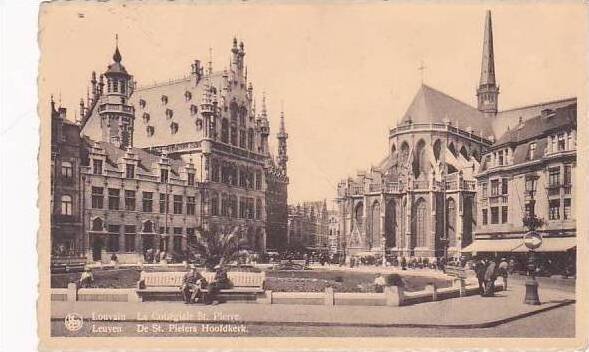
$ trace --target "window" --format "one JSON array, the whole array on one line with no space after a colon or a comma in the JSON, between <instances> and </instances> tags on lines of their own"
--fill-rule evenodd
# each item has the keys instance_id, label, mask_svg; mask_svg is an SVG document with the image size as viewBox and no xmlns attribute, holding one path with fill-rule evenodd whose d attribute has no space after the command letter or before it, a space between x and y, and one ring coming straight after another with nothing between
<instances>
[{"instance_id":1,"label":"window","mask_svg":"<svg viewBox=\"0 0 589 352\"><path fill-rule=\"evenodd\" d=\"M139 102L140 108L142 108L142 109L146 107L146 101L144 99L140 99Z\"/></svg>"},{"instance_id":2,"label":"window","mask_svg":"<svg viewBox=\"0 0 589 352\"><path fill-rule=\"evenodd\" d=\"M256 185L256 190L261 190L262 186L262 175L260 171L257 171L256 174L256 181L255 179Z\"/></svg>"},{"instance_id":3,"label":"window","mask_svg":"<svg viewBox=\"0 0 589 352\"><path fill-rule=\"evenodd\" d=\"M567 135L567 148L568 150L572 150L574 149L573 138L572 132L569 132Z\"/></svg>"},{"instance_id":4,"label":"window","mask_svg":"<svg viewBox=\"0 0 589 352\"><path fill-rule=\"evenodd\" d=\"M165 105L168 103L168 97L166 95L162 95L161 98L162 104Z\"/></svg>"},{"instance_id":5,"label":"window","mask_svg":"<svg viewBox=\"0 0 589 352\"><path fill-rule=\"evenodd\" d=\"M553 199L549 201L549 220L559 220L560 218L560 200L558 199Z\"/></svg>"},{"instance_id":6,"label":"window","mask_svg":"<svg viewBox=\"0 0 589 352\"><path fill-rule=\"evenodd\" d=\"M62 195L61 198L61 215L66 215L71 216L72 214L72 197L68 195Z\"/></svg>"},{"instance_id":7,"label":"window","mask_svg":"<svg viewBox=\"0 0 589 352\"><path fill-rule=\"evenodd\" d=\"M217 216L219 215L218 208L219 204L219 199L217 194L212 194L211 197L211 215L213 216Z\"/></svg>"},{"instance_id":8,"label":"window","mask_svg":"<svg viewBox=\"0 0 589 352\"><path fill-rule=\"evenodd\" d=\"M563 182L564 180L564 185L571 185L572 183L572 166L570 165L564 165L564 177Z\"/></svg>"},{"instance_id":9,"label":"window","mask_svg":"<svg viewBox=\"0 0 589 352\"><path fill-rule=\"evenodd\" d=\"M113 92L118 92L118 87L119 83L116 79L112 81L112 88Z\"/></svg>"},{"instance_id":10,"label":"window","mask_svg":"<svg viewBox=\"0 0 589 352\"><path fill-rule=\"evenodd\" d=\"M533 160L535 157L536 144L537 143L533 142L529 144L528 155L528 160Z\"/></svg>"},{"instance_id":11,"label":"window","mask_svg":"<svg viewBox=\"0 0 589 352\"><path fill-rule=\"evenodd\" d=\"M187 196L187 200L186 211L187 215L195 215L195 197L193 196Z\"/></svg>"},{"instance_id":12,"label":"window","mask_svg":"<svg viewBox=\"0 0 589 352\"><path fill-rule=\"evenodd\" d=\"M104 198L103 193L104 189L101 187L92 187L92 208L95 209L103 209L103 202Z\"/></svg>"},{"instance_id":13,"label":"window","mask_svg":"<svg viewBox=\"0 0 589 352\"><path fill-rule=\"evenodd\" d=\"M190 91L186 91L185 93L185 97L186 101L188 101L192 99L192 93Z\"/></svg>"},{"instance_id":14,"label":"window","mask_svg":"<svg viewBox=\"0 0 589 352\"><path fill-rule=\"evenodd\" d=\"M169 173L167 169L161 169L160 172L160 182L163 183L167 183L168 181L168 175Z\"/></svg>"},{"instance_id":15,"label":"window","mask_svg":"<svg viewBox=\"0 0 589 352\"><path fill-rule=\"evenodd\" d=\"M170 128L171 134L176 134L178 131L178 123L174 122L173 121L170 125Z\"/></svg>"},{"instance_id":16,"label":"window","mask_svg":"<svg viewBox=\"0 0 589 352\"><path fill-rule=\"evenodd\" d=\"M154 135L155 130L153 126L147 126L146 129L147 136L150 137Z\"/></svg>"},{"instance_id":17,"label":"window","mask_svg":"<svg viewBox=\"0 0 589 352\"><path fill-rule=\"evenodd\" d=\"M254 147L254 132L252 128L249 128L248 130L248 134L247 139L248 149L251 151L253 151Z\"/></svg>"},{"instance_id":18,"label":"window","mask_svg":"<svg viewBox=\"0 0 589 352\"><path fill-rule=\"evenodd\" d=\"M126 190L124 191L125 201L125 210L131 211L135 211L136 207L136 192L131 190Z\"/></svg>"},{"instance_id":19,"label":"window","mask_svg":"<svg viewBox=\"0 0 589 352\"><path fill-rule=\"evenodd\" d=\"M491 183L491 196L495 196L499 195L499 180L492 180Z\"/></svg>"},{"instance_id":20,"label":"window","mask_svg":"<svg viewBox=\"0 0 589 352\"><path fill-rule=\"evenodd\" d=\"M571 199L569 198L565 198L567 199L564 199L563 218L564 220L568 220L571 219Z\"/></svg>"},{"instance_id":21,"label":"window","mask_svg":"<svg viewBox=\"0 0 589 352\"><path fill-rule=\"evenodd\" d=\"M135 250L135 242L136 226L134 225L125 225L124 230L125 228L125 238L124 236L125 244L125 251L128 252L134 252Z\"/></svg>"},{"instance_id":22,"label":"window","mask_svg":"<svg viewBox=\"0 0 589 352\"><path fill-rule=\"evenodd\" d=\"M109 210L119 210L120 206L120 191L119 189L109 188L108 191L108 202L109 200L108 206Z\"/></svg>"},{"instance_id":23,"label":"window","mask_svg":"<svg viewBox=\"0 0 589 352\"><path fill-rule=\"evenodd\" d=\"M558 134L558 140L557 147L559 152L562 151L564 151L566 148L566 143L565 136L562 132L561 134Z\"/></svg>"},{"instance_id":24,"label":"window","mask_svg":"<svg viewBox=\"0 0 589 352\"><path fill-rule=\"evenodd\" d=\"M179 236L175 236L173 240L173 247L174 251L178 252L182 251L182 237Z\"/></svg>"},{"instance_id":25,"label":"window","mask_svg":"<svg viewBox=\"0 0 589 352\"><path fill-rule=\"evenodd\" d=\"M498 166L500 166L504 165L504 155L503 151L499 151L497 154L498 156L497 160L498 164Z\"/></svg>"},{"instance_id":26,"label":"window","mask_svg":"<svg viewBox=\"0 0 589 352\"><path fill-rule=\"evenodd\" d=\"M192 104L190 107L190 111L191 115L196 115L198 111L198 109L196 105Z\"/></svg>"},{"instance_id":27,"label":"window","mask_svg":"<svg viewBox=\"0 0 589 352\"><path fill-rule=\"evenodd\" d=\"M491 223L494 224L498 224L499 222L499 208L497 207L491 207Z\"/></svg>"},{"instance_id":28,"label":"window","mask_svg":"<svg viewBox=\"0 0 589 352\"><path fill-rule=\"evenodd\" d=\"M482 221L483 225L487 225L488 223L488 209L482 209Z\"/></svg>"},{"instance_id":29,"label":"window","mask_svg":"<svg viewBox=\"0 0 589 352\"><path fill-rule=\"evenodd\" d=\"M503 178L502 181L502 193L503 195L507 195L508 193L508 180L507 178Z\"/></svg>"},{"instance_id":30,"label":"window","mask_svg":"<svg viewBox=\"0 0 589 352\"><path fill-rule=\"evenodd\" d=\"M242 169L240 169L239 172L239 186L245 188L246 188L247 183L246 180L246 171Z\"/></svg>"},{"instance_id":31,"label":"window","mask_svg":"<svg viewBox=\"0 0 589 352\"><path fill-rule=\"evenodd\" d=\"M256 198L256 205L255 214L256 219L261 219L262 211L262 200L258 198L257 200Z\"/></svg>"},{"instance_id":32,"label":"window","mask_svg":"<svg viewBox=\"0 0 589 352\"><path fill-rule=\"evenodd\" d=\"M102 160L94 159L93 160L93 173L97 175L102 175L103 172L102 167Z\"/></svg>"},{"instance_id":33,"label":"window","mask_svg":"<svg viewBox=\"0 0 589 352\"><path fill-rule=\"evenodd\" d=\"M92 224L91 229L92 231L96 231L100 232L104 231L104 223L101 218L96 218L92 220Z\"/></svg>"},{"instance_id":34,"label":"window","mask_svg":"<svg viewBox=\"0 0 589 352\"><path fill-rule=\"evenodd\" d=\"M488 196L488 192L487 183L483 183L482 182L481 187L482 198L487 198Z\"/></svg>"},{"instance_id":35,"label":"window","mask_svg":"<svg viewBox=\"0 0 589 352\"><path fill-rule=\"evenodd\" d=\"M237 130L235 127L231 127L231 134L230 139L231 137L231 143L233 146L237 146L238 144L238 135Z\"/></svg>"},{"instance_id":36,"label":"window","mask_svg":"<svg viewBox=\"0 0 589 352\"><path fill-rule=\"evenodd\" d=\"M160 194L159 208L159 212L162 213L166 213L168 210L168 196L165 194Z\"/></svg>"},{"instance_id":37,"label":"window","mask_svg":"<svg viewBox=\"0 0 589 352\"><path fill-rule=\"evenodd\" d=\"M119 250L119 239L120 225L110 225L108 226L109 230L107 231L111 234L107 237L106 249L110 252L118 252Z\"/></svg>"},{"instance_id":38,"label":"window","mask_svg":"<svg viewBox=\"0 0 589 352\"><path fill-rule=\"evenodd\" d=\"M188 185L190 186L194 186L194 175L195 177L194 173L188 173L187 178L188 178L187 182L188 180Z\"/></svg>"},{"instance_id":39,"label":"window","mask_svg":"<svg viewBox=\"0 0 589 352\"><path fill-rule=\"evenodd\" d=\"M72 178L73 174L73 170L72 163L65 161L66 162L61 162L61 176L65 178Z\"/></svg>"},{"instance_id":40,"label":"window","mask_svg":"<svg viewBox=\"0 0 589 352\"><path fill-rule=\"evenodd\" d=\"M154 226L152 221L148 220L143 223L143 232L146 233L153 233L154 231Z\"/></svg>"},{"instance_id":41,"label":"window","mask_svg":"<svg viewBox=\"0 0 589 352\"><path fill-rule=\"evenodd\" d=\"M211 178L213 182L219 182L219 163L215 160L214 159L211 163Z\"/></svg>"},{"instance_id":42,"label":"window","mask_svg":"<svg viewBox=\"0 0 589 352\"><path fill-rule=\"evenodd\" d=\"M240 148L246 148L246 134L245 130L240 130L239 133L239 142Z\"/></svg>"},{"instance_id":43,"label":"window","mask_svg":"<svg viewBox=\"0 0 589 352\"><path fill-rule=\"evenodd\" d=\"M153 210L153 193L151 192L143 192L142 199L143 207L142 205L143 212L146 212L151 213Z\"/></svg>"},{"instance_id":44,"label":"window","mask_svg":"<svg viewBox=\"0 0 589 352\"><path fill-rule=\"evenodd\" d=\"M508 208L507 206L503 206L502 208L501 223L504 224L508 222Z\"/></svg>"},{"instance_id":45,"label":"window","mask_svg":"<svg viewBox=\"0 0 589 352\"><path fill-rule=\"evenodd\" d=\"M247 217L246 202L246 201L244 197L240 197L239 204L239 217L241 218L245 218Z\"/></svg>"},{"instance_id":46,"label":"window","mask_svg":"<svg viewBox=\"0 0 589 352\"><path fill-rule=\"evenodd\" d=\"M126 177L127 179L131 179L135 178L135 166L132 164L126 164Z\"/></svg>"},{"instance_id":47,"label":"window","mask_svg":"<svg viewBox=\"0 0 589 352\"><path fill-rule=\"evenodd\" d=\"M530 217L532 215L532 211L534 210L532 206L532 203L528 202L525 205L525 211L524 209L525 215L526 217Z\"/></svg>"},{"instance_id":48,"label":"window","mask_svg":"<svg viewBox=\"0 0 589 352\"><path fill-rule=\"evenodd\" d=\"M181 195L174 195L173 198L174 203L173 206L173 213L176 214L182 214L183 206L183 196Z\"/></svg>"},{"instance_id":49,"label":"window","mask_svg":"<svg viewBox=\"0 0 589 352\"><path fill-rule=\"evenodd\" d=\"M554 168L549 169L549 185L550 187L559 186L560 184L560 168L558 167Z\"/></svg>"},{"instance_id":50,"label":"window","mask_svg":"<svg viewBox=\"0 0 589 352\"><path fill-rule=\"evenodd\" d=\"M537 182L535 177L526 177L525 184L525 189L527 194L534 193L535 193L536 189Z\"/></svg>"},{"instance_id":51,"label":"window","mask_svg":"<svg viewBox=\"0 0 589 352\"><path fill-rule=\"evenodd\" d=\"M177 235L181 235L182 233L182 227L174 227L173 230L173 234Z\"/></svg>"},{"instance_id":52,"label":"window","mask_svg":"<svg viewBox=\"0 0 589 352\"><path fill-rule=\"evenodd\" d=\"M225 118L223 118L221 122L221 142L226 143L228 143L229 137L229 131L228 120Z\"/></svg>"}]
</instances>

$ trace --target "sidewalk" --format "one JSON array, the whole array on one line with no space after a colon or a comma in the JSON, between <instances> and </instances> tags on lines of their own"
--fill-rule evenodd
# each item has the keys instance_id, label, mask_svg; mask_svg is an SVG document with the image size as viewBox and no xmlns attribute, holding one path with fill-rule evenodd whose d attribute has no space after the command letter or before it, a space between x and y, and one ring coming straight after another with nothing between
<instances>
[{"instance_id":1,"label":"sidewalk","mask_svg":"<svg viewBox=\"0 0 589 352\"><path fill-rule=\"evenodd\" d=\"M194 305L186 305L180 302L147 302L139 303L117 302L52 302L52 320L60 320L70 313L76 313L89 320L95 319L99 315L109 317L118 316L117 320L128 321L170 321L174 319L185 322L242 323L264 325L314 325L335 326L414 327L477 328L494 326L565 305L574 303L574 294L548 289L540 289L541 306L533 306L522 303L525 292L525 286L514 284L506 291L498 292L494 298L473 296L399 307L347 306L263 305L259 304L229 303L214 306Z\"/></svg>"}]
</instances>

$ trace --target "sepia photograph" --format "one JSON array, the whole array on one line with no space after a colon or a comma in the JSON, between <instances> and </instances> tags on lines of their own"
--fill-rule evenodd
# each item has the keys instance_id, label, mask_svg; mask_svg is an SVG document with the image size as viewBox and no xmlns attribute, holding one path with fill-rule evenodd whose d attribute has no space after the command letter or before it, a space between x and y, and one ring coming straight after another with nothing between
<instances>
[{"instance_id":1,"label":"sepia photograph","mask_svg":"<svg viewBox=\"0 0 589 352\"><path fill-rule=\"evenodd\" d=\"M111 347L138 348L322 348L465 347L476 348L579 348L587 345L586 310L582 304L586 249L576 221L583 217L583 169L578 167L577 153L583 142L576 116L586 114L587 10L582 2L537 3L503 2L462 3L254 1L201 2L179 1L51 1L39 5L39 26L40 210L38 330L43 349Z\"/></svg>"}]
</instances>

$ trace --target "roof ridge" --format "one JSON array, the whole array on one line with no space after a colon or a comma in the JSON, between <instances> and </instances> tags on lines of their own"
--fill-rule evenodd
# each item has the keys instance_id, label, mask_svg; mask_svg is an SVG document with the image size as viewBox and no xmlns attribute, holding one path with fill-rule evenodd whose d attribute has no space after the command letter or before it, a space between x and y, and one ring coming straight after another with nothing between
<instances>
[{"instance_id":1,"label":"roof ridge","mask_svg":"<svg viewBox=\"0 0 589 352\"><path fill-rule=\"evenodd\" d=\"M504 110L499 111L498 114L500 114L504 112L507 112L529 108L536 107L543 105L553 104L563 102L570 100L577 100L577 97L570 97L566 98L563 98L546 101L543 102L526 105L516 107Z\"/></svg>"},{"instance_id":2,"label":"roof ridge","mask_svg":"<svg viewBox=\"0 0 589 352\"><path fill-rule=\"evenodd\" d=\"M469 107L478 111L479 110L475 107L459 99L445 93L437 89L432 87L425 84L421 84L425 87L435 92L453 100L459 103Z\"/></svg>"}]
</instances>

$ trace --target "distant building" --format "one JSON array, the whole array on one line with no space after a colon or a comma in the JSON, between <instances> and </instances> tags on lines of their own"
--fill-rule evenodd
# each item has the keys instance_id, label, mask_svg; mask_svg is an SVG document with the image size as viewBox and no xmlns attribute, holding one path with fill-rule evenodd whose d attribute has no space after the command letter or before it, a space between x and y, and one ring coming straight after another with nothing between
<instances>
[{"instance_id":1,"label":"distant building","mask_svg":"<svg viewBox=\"0 0 589 352\"><path fill-rule=\"evenodd\" d=\"M295 206L289 206L288 221L288 243L289 247L305 247L309 249L328 250L329 246L329 213L327 207L326 201L321 201L317 202L304 202Z\"/></svg>"},{"instance_id":2,"label":"distant building","mask_svg":"<svg viewBox=\"0 0 589 352\"><path fill-rule=\"evenodd\" d=\"M265 251L268 243L281 243L280 238L286 238L287 186L287 136L282 113L277 156L275 161L267 145L271 129L264 96L260 113L256 115L252 84L248 81L244 61L245 52L243 44L234 39L231 54L231 68L214 73L210 60L206 70L198 59L193 62L189 76L140 88L122 64L122 56L117 45L112 62L98 79L93 71L91 79L91 94L80 104L86 166L83 170L85 216L84 221L85 248L95 261L115 253L134 261L148 249L161 250L181 256L186 249L186 241L198 227L227 231L236 225L244 229L239 247L261 252Z\"/></svg>"},{"instance_id":3,"label":"distant building","mask_svg":"<svg viewBox=\"0 0 589 352\"><path fill-rule=\"evenodd\" d=\"M80 203L81 195L80 173L81 161L81 149L80 126L69 121L66 117L66 109L61 107L57 108L52 98L51 105L51 205L51 240L52 256L75 256L83 253L84 249L82 230L82 208Z\"/></svg>"},{"instance_id":4,"label":"distant building","mask_svg":"<svg viewBox=\"0 0 589 352\"><path fill-rule=\"evenodd\" d=\"M381 162L367 171L359 171L356 176L342 180L338 186L338 213L345 252L350 254L366 251L408 257L426 257L459 256L473 248L469 246L474 239L497 238L490 233L509 229L510 235L521 237L521 214L517 196L524 197L522 191L515 191L516 184L523 183L518 173L526 174L526 169L545 168L553 171L553 179L558 172L570 178L574 158L570 152L546 152L546 145L549 134L557 147L563 137L568 145L574 145L574 133L576 122L571 122L577 99L564 99L501 111L498 108L499 87L496 82L491 14L489 10L486 17L483 44L481 73L477 91L477 108L473 107L426 85L422 85L398 125L389 131L389 153ZM574 197L567 185L548 187L553 195L538 202L543 211L553 209L549 216L560 217L557 222L566 235L575 236L574 221L563 222L564 212L573 217ZM544 161L534 161L534 167L523 161L527 152L523 151L534 138L539 138L535 145L537 157ZM493 197L477 195L482 190L490 192L510 192L508 196L493 193ZM552 120L540 117L551 111L555 112ZM489 169L490 162L501 167ZM564 132L555 134L555 126ZM477 178L484 186L477 186ZM560 206L560 215L554 215ZM526 139L519 133L526 133Z\"/></svg>"}]
</instances>

